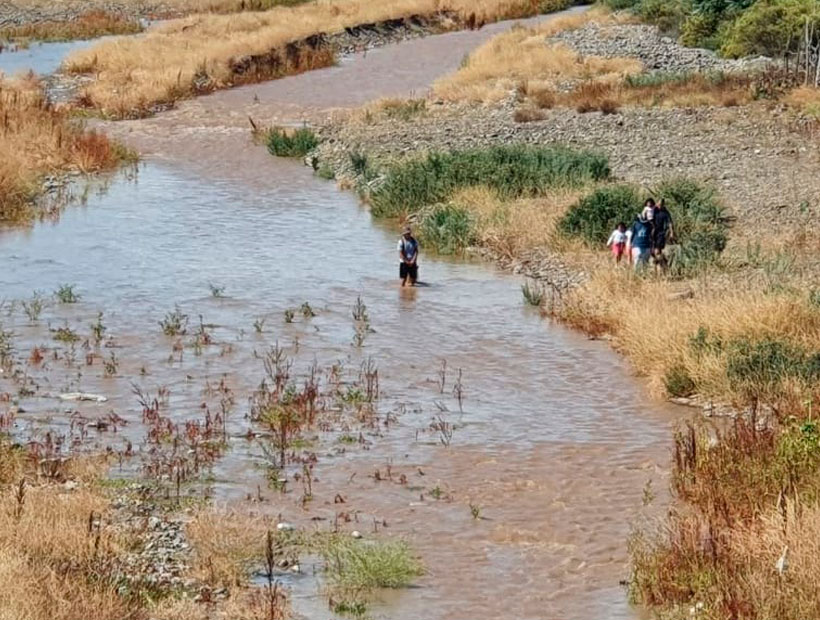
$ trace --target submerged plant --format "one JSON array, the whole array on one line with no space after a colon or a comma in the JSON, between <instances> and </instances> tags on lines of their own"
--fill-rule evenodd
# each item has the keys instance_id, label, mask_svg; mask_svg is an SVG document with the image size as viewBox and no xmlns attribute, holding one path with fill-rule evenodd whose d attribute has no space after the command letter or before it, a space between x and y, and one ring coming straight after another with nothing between
<instances>
[{"instance_id":1,"label":"submerged plant","mask_svg":"<svg viewBox=\"0 0 820 620\"><path fill-rule=\"evenodd\" d=\"M73 343L77 342L81 339L74 330L72 330L67 324L54 330L53 329L54 334L53 338L60 342L69 343Z\"/></svg>"},{"instance_id":2,"label":"submerged plant","mask_svg":"<svg viewBox=\"0 0 820 620\"><path fill-rule=\"evenodd\" d=\"M103 322L103 313L99 311L96 322L90 326L92 334L95 344L99 345L102 341L105 333L107 329Z\"/></svg>"},{"instance_id":3,"label":"submerged plant","mask_svg":"<svg viewBox=\"0 0 820 620\"><path fill-rule=\"evenodd\" d=\"M35 291L30 300L21 302L23 309L30 322L36 322L39 318L43 310L44 302L42 295L39 292Z\"/></svg>"},{"instance_id":4,"label":"submerged plant","mask_svg":"<svg viewBox=\"0 0 820 620\"><path fill-rule=\"evenodd\" d=\"M531 284L527 282L521 286L523 296L526 303L532 306L540 307L544 301L545 293L544 288L537 284Z\"/></svg>"},{"instance_id":5,"label":"submerged plant","mask_svg":"<svg viewBox=\"0 0 820 620\"><path fill-rule=\"evenodd\" d=\"M212 297L216 298L220 298L224 297L225 286L219 286L212 283L208 284Z\"/></svg>"},{"instance_id":6,"label":"submerged plant","mask_svg":"<svg viewBox=\"0 0 820 620\"><path fill-rule=\"evenodd\" d=\"M175 309L171 312L167 312L163 320L159 322L160 325L164 334L168 336L174 336L183 335L187 332L188 318L189 318L187 314L182 313L179 307L175 305Z\"/></svg>"},{"instance_id":7,"label":"submerged plant","mask_svg":"<svg viewBox=\"0 0 820 620\"><path fill-rule=\"evenodd\" d=\"M55 296L60 303L69 304L78 302L81 296L74 290L76 285L68 284L62 284L55 292Z\"/></svg>"},{"instance_id":8,"label":"submerged plant","mask_svg":"<svg viewBox=\"0 0 820 620\"><path fill-rule=\"evenodd\" d=\"M366 595L379 588L401 588L409 586L415 578L423 574L423 568L420 562L414 557L408 544L402 540L382 541L361 541L348 536L337 535L332 537L321 547L321 554L325 563L325 572L332 585L344 592Z\"/></svg>"},{"instance_id":9,"label":"submerged plant","mask_svg":"<svg viewBox=\"0 0 820 620\"><path fill-rule=\"evenodd\" d=\"M310 306L309 302L305 301L300 308L302 314L304 318L311 318L316 316L316 314L312 307Z\"/></svg>"}]
</instances>

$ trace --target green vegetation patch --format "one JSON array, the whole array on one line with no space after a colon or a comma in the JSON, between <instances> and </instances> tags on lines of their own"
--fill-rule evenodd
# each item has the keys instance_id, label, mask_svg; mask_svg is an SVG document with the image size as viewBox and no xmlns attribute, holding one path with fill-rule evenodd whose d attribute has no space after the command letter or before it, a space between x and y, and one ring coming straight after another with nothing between
<instances>
[{"instance_id":1,"label":"green vegetation patch","mask_svg":"<svg viewBox=\"0 0 820 620\"><path fill-rule=\"evenodd\" d=\"M427 247L433 248L441 254L454 254L462 251L476 242L476 225L473 217L467 209L450 204L436 206L426 212L420 220L418 228L418 234L422 243Z\"/></svg>"},{"instance_id":2,"label":"green vegetation patch","mask_svg":"<svg viewBox=\"0 0 820 620\"><path fill-rule=\"evenodd\" d=\"M681 43L688 46L713 49L728 57L740 57L753 55L780 56L787 52L795 52L800 42L807 19L814 28L815 45L820 36L820 6L816 0L604 0L605 4L615 10L629 9L644 21L657 25L661 30L678 36Z\"/></svg>"},{"instance_id":3,"label":"green vegetation patch","mask_svg":"<svg viewBox=\"0 0 820 620\"><path fill-rule=\"evenodd\" d=\"M458 189L482 185L497 191L502 198L514 198L538 195L555 186L578 186L587 182L607 179L611 173L606 156L595 152L574 150L559 146L540 146L512 145L458 151L430 153L423 157L400 162L389 168L383 183L369 195L373 214L379 217L392 217L415 212L423 207L444 202Z\"/></svg>"},{"instance_id":4,"label":"green vegetation patch","mask_svg":"<svg viewBox=\"0 0 820 620\"><path fill-rule=\"evenodd\" d=\"M319 141L315 133L310 129L305 127L294 130L289 130L279 127L275 127L269 130L267 137L267 145L269 152L273 155L280 157L304 157L319 145Z\"/></svg>"},{"instance_id":5,"label":"green vegetation patch","mask_svg":"<svg viewBox=\"0 0 820 620\"><path fill-rule=\"evenodd\" d=\"M723 208L712 189L688 179L674 179L661 184L650 193L658 200L664 199L673 219L676 245L670 247L670 276L687 277L695 274L715 261L726 246L727 238L727 219ZM580 238L592 244L599 245L605 243L609 234L622 221L629 227L640 211L644 200L650 195L629 184L602 186L572 206L559 222L559 230L570 237Z\"/></svg>"},{"instance_id":6,"label":"green vegetation patch","mask_svg":"<svg viewBox=\"0 0 820 620\"><path fill-rule=\"evenodd\" d=\"M423 567L413 554L408 544L401 540L365 540L355 539L348 536L332 536L322 545L321 554L324 560L326 575L331 584L342 591L363 594L382 588L401 588L409 586L415 578L423 574Z\"/></svg>"}]
</instances>

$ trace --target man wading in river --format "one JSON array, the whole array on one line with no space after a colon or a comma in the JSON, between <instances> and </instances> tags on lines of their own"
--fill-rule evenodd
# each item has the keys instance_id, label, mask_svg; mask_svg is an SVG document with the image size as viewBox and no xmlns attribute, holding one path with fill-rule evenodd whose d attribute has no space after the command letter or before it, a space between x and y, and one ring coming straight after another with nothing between
<instances>
[{"instance_id":1,"label":"man wading in river","mask_svg":"<svg viewBox=\"0 0 820 620\"><path fill-rule=\"evenodd\" d=\"M403 229L403 234L398 243L398 250L400 261L400 278L402 282L402 287L406 286L408 279L411 286L415 286L418 275L418 267L417 262L419 245L416 239L412 236L412 232L409 226Z\"/></svg>"}]
</instances>

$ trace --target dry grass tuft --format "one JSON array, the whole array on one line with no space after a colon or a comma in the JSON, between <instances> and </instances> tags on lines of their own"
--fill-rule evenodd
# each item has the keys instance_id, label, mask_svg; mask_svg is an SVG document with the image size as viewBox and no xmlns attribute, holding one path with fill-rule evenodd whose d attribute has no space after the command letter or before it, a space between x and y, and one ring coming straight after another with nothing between
<instances>
[{"instance_id":1,"label":"dry grass tuft","mask_svg":"<svg viewBox=\"0 0 820 620\"><path fill-rule=\"evenodd\" d=\"M95 74L97 80L86 92L86 103L109 114L123 116L147 113L154 103L168 103L201 92L264 79L326 65L333 61L331 52L313 40L306 46L288 47L322 33L339 32L349 27L417 16L429 18L449 11L456 18L452 25L472 27L500 19L530 15L538 11L538 3L522 0L393 0L376 3L365 0L334 0L304 4L293 7L276 7L268 11L227 15L196 15L170 22L147 33L142 37L110 41L72 55L65 64L70 72ZM298 52L301 57L296 63L291 56Z\"/></svg>"},{"instance_id":2,"label":"dry grass tuft","mask_svg":"<svg viewBox=\"0 0 820 620\"><path fill-rule=\"evenodd\" d=\"M551 45L545 40L559 31L581 27L589 21L609 22L617 19L599 9L594 9L584 13L556 19L532 28L516 28L493 38L470 55L464 65L454 74L437 81L434 86L436 96L449 101L465 101L477 103L494 103L507 98L512 91L517 89L519 95L529 96L537 107L551 107L554 103L554 91L557 83L562 81L599 79L613 81L638 72L642 69L641 63L635 59L584 57L561 44Z\"/></svg>"},{"instance_id":3,"label":"dry grass tuft","mask_svg":"<svg viewBox=\"0 0 820 620\"><path fill-rule=\"evenodd\" d=\"M40 182L43 175L68 170L91 172L114 168L123 158L133 157L102 134L85 130L71 119L66 111L56 108L45 100L39 83L32 79L0 80L0 192L0 221L20 222L32 217L31 203L40 191Z\"/></svg>"},{"instance_id":4,"label":"dry grass tuft","mask_svg":"<svg viewBox=\"0 0 820 620\"><path fill-rule=\"evenodd\" d=\"M203 581L214 587L233 587L247 584L249 575L255 567L261 566L265 557L265 542L267 532L273 525L270 519L246 512L211 509L207 509L198 513L186 526L186 535L195 549L194 574Z\"/></svg>"},{"instance_id":5,"label":"dry grass tuft","mask_svg":"<svg viewBox=\"0 0 820 620\"><path fill-rule=\"evenodd\" d=\"M682 369L702 396L745 405L747 395L740 386L732 382L727 372L729 352L726 346L708 350L692 344L701 330L706 330L708 342L728 344L745 338L753 342L777 340L802 349L810 353L820 351L820 314L804 293L809 283L797 284L794 289L777 292L768 289L768 284L749 278L738 278L729 285L734 293L727 295L725 281L677 283L662 279L637 277L626 269L617 269L608 265L599 267L583 286L572 292L560 315L567 323L595 335L610 334L613 344L629 358L640 373L648 377L651 389L658 397L666 395L668 378L672 369ZM767 396L800 411L804 406L808 386L797 382Z\"/></svg>"},{"instance_id":6,"label":"dry grass tuft","mask_svg":"<svg viewBox=\"0 0 820 620\"><path fill-rule=\"evenodd\" d=\"M815 120L820 121L820 89L807 87L800 87L790 92L785 98L786 103L801 111L804 115Z\"/></svg>"},{"instance_id":7,"label":"dry grass tuft","mask_svg":"<svg viewBox=\"0 0 820 620\"><path fill-rule=\"evenodd\" d=\"M584 189L553 189L544 197L519 199L511 201L501 199L497 193L487 188L474 187L457 192L450 201L453 205L467 210L474 217L479 245L489 248L497 255L511 258L521 255L530 250L545 246L556 247L561 244L555 231L558 220L584 193Z\"/></svg>"},{"instance_id":8,"label":"dry grass tuft","mask_svg":"<svg viewBox=\"0 0 820 620\"><path fill-rule=\"evenodd\" d=\"M0 590L0 617L4 620L112 620L143 617L136 601L120 596L112 579L120 555L129 542L126 536L109 525L109 501L90 486L83 485L69 492L61 485L51 483L31 485L20 482L25 474L30 479L35 472L29 471L25 463L18 463L14 470L4 469L4 473L20 480L10 480L0 488L0 576L4 585ZM88 476L99 468L95 463L86 468L78 465L78 471ZM8 449L3 449L3 462L9 456Z\"/></svg>"}]
</instances>

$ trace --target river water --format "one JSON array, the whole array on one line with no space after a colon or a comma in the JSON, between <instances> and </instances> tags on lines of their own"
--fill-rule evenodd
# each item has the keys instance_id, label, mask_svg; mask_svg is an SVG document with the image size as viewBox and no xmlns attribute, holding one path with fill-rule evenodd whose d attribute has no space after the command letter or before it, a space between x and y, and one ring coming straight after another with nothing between
<instances>
[{"instance_id":1,"label":"river water","mask_svg":"<svg viewBox=\"0 0 820 620\"><path fill-rule=\"evenodd\" d=\"M71 435L79 415L94 419L113 411L130 422L116 434L90 432L87 443L120 449L127 438L139 446L144 435L132 382L151 392L166 385L175 422L200 416L204 383L226 379L238 401L228 423L232 448L214 467L212 486L217 503L240 506L248 494L266 497L256 508L301 524L329 522L338 511L332 500L339 493L354 521L345 527L372 535L375 520L383 534L406 537L428 568L416 587L384 596L373 615L393 619L612 619L637 617L618 582L627 576L626 541L632 522L641 515L644 484L651 479L656 492L664 488L670 424L679 411L649 399L625 362L606 346L545 320L522 303L520 280L483 263L422 256L421 278L429 285L404 291L397 286L396 230L374 222L355 197L318 178L298 162L275 159L251 142L247 115L265 124L321 117L336 107L353 106L380 96L421 95L434 78L456 68L465 53L509 23L478 31L449 34L398 44L346 59L337 67L203 97L152 119L104 125L106 130L142 151L146 159L136 174L113 176L104 188L51 223L0 232L0 297L11 301L72 282L83 297L75 304L50 304L33 325L18 307L6 305L0 321L15 333L15 346L23 359L36 344L49 349L44 364L25 363L37 391L21 401L18 432L37 437L54 428ZM351 374L369 357L379 366L382 411L395 413L394 422L366 433L367 443L344 450L320 448L311 504L303 510L293 493L282 496L266 489L259 451L243 438L249 427L247 398L264 374L257 353L277 342L286 348L298 376L315 360L324 368L337 362ZM98 312L103 312L110 344L99 356L118 359L114 376L105 376L101 363L73 363L64 345L53 360L53 330L67 325L85 337ZM196 323L212 324L213 345L180 354L157 325L176 306ZM295 608L310 618L331 617L311 578L294 582ZM351 307L361 295L373 326L362 347L354 346ZM63 403L48 396L73 389L106 394L106 403ZM455 427L449 447L428 426L439 416ZM307 300L318 316L304 318L297 309ZM454 388L461 369L462 412ZM282 319L287 308L297 310L293 323ZM8 378L1 378L0 392L14 390ZM221 297L213 296L209 286L225 287ZM481 519L471 517L470 506L480 506ZM444 388L438 382L445 361ZM261 333L252 324L264 318Z\"/></svg>"}]
</instances>

